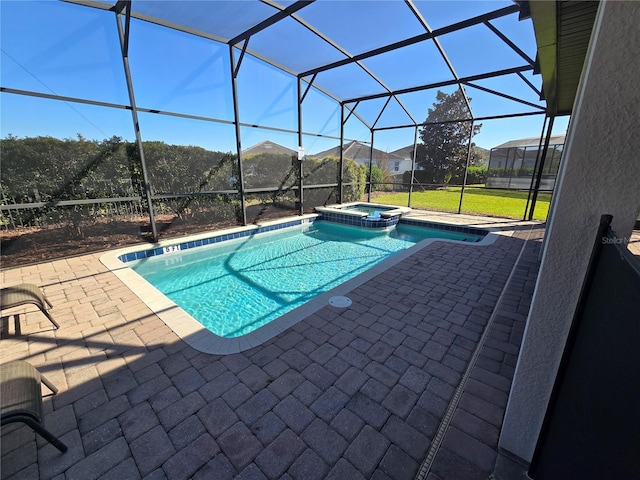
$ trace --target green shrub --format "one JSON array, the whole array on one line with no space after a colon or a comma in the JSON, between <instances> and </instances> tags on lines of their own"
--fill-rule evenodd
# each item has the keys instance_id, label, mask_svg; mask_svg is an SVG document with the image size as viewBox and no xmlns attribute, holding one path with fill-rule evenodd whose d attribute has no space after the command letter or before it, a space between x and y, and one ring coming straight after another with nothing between
<instances>
[{"instance_id":1,"label":"green shrub","mask_svg":"<svg viewBox=\"0 0 640 480\"><path fill-rule=\"evenodd\" d=\"M485 184L488 172L488 168L483 166L471 166L468 168L466 184Z\"/></svg>"},{"instance_id":2,"label":"green shrub","mask_svg":"<svg viewBox=\"0 0 640 480\"><path fill-rule=\"evenodd\" d=\"M379 167L373 166L371 170L371 188L374 192L382 189L382 183L384 182L385 176L383 171Z\"/></svg>"}]
</instances>

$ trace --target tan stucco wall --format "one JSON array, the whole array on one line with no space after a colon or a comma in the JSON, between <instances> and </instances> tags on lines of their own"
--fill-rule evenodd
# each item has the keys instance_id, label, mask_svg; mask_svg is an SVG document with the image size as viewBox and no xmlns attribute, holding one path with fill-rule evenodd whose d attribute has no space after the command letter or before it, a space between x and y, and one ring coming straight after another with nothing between
<instances>
[{"instance_id":1,"label":"tan stucco wall","mask_svg":"<svg viewBox=\"0 0 640 480\"><path fill-rule=\"evenodd\" d=\"M607 1L600 6L568 133L564 159L552 209L551 222L547 230L542 263L499 443L500 447L527 461L531 460L546 408L595 239L600 216L605 213L613 215L613 228L620 237L629 237L640 208L640 62L640 2L626 1Z\"/></svg>"}]
</instances>

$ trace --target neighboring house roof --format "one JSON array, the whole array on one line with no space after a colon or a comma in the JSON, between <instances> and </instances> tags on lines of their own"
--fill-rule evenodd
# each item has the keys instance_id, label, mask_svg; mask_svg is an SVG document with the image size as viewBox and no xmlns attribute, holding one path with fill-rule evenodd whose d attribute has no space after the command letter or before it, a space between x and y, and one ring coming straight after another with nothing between
<instances>
[{"instance_id":1,"label":"neighboring house roof","mask_svg":"<svg viewBox=\"0 0 640 480\"><path fill-rule=\"evenodd\" d=\"M414 149L414 145L412 144L411 144L393 151L391 152L390 153L399 157L409 159L413 158Z\"/></svg>"},{"instance_id":2,"label":"neighboring house roof","mask_svg":"<svg viewBox=\"0 0 640 480\"><path fill-rule=\"evenodd\" d=\"M530 137L528 138L513 140L509 141L495 147L493 149L500 148L530 147L534 146L537 147L540 145L540 137ZM565 133L560 135L552 135L550 138L549 145L557 145L565 143Z\"/></svg>"},{"instance_id":3,"label":"neighboring house roof","mask_svg":"<svg viewBox=\"0 0 640 480\"><path fill-rule=\"evenodd\" d=\"M415 145L411 144L406 146L390 152L390 154L409 160L413 160L414 150L414 146ZM480 163L485 165L489 162L490 151L481 147L475 146L476 151L480 157ZM421 165L416 165L416 169L418 170L422 169Z\"/></svg>"},{"instance_id":4,"label":"neighboring house roof","mask_svg":"<svg viewBox=\"0 0 640 480\"><path fill-rule=\"evenodd\" d=\"M371 147L356 141L353 141L343 146L344 152L344 158L350 158L356 160L369 160L371 153ZM403 160L403 157L382 151L374 148L373 151L373 157L374 161L379 160L389 160L396 161ZM330 149L308 156L314 158L323 158L329 156L340 157L339 145Z\"/></svg>"},{"instance_id":5,"label":"neighboring house roof","mask_svg":"<svg viewBox=\"0 0 640 480\"><path fill-rule=\"evenodd\" d=\"M245 149L241 152L244 157L248 156L266 153L293 155L297 156L298 154L296 151L275 143L268 140L266 140Z\"/></svg>"}]
</instances>

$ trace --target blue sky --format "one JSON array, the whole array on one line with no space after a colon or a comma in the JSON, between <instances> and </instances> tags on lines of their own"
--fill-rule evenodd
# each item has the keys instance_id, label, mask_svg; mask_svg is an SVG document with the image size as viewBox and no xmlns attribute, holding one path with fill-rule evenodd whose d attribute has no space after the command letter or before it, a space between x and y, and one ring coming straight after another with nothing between
<instances>
[{"instance_id":1,"label":"blue sky","mask_svg":"<svg viewBox=\"0 0 640 480\"><path fill-rule=\"evenodd\" d=\"M113 13L54 1L36 2L1 1L2 87L6 87L123 105L129 102ZM224 44L132 19L129 60L138 107L216 118L228 122L233 120L228 47ZM2 97L0 135L74 137L81 133L85 138L101 139L115 135L131 140L134 136L130 111L3 93ZM412 14L397 1L369 3L364 10L361 2L318 2L298 12L303 21L322 30L352 55L425 31ZM244 123L293 130L297 127L296 78L251 56L245 56L238 77L240 120ZM320 41L293 20L289 19L277 27L260 33L250 40L250 48L284 65L302 69L342 57L341 53ZM504 68L522 60L482 24L468 32L457 32L441 37L441 42L459 77ZM450 73L432 41L398 50L394 60L380 56L367 59L362 64L376 74L381 82L393 89L450 78ZM228 124L143 113L139 116L143 139L204 146L209 149L231 151L235 149L234 127ZM339 136L340 105L313 88L303 103L303 131L315 134L304 138L305 151L312 153L335 146L339 141L315 135ZM433 29L478 14L512 4L508 1L477 2L414 2ZM515 119L486 121L474 141L486 149L512 139L540 135L543 115ZM319 74L316 83L344 99L380 91L380 85L356 65ZM411 123L404 108L418 121L424 120L435 99L435 90L398 96L402 106L392 99L376 125L380 126ZM534 109L467 86L467 91L475 116L530 111ZM535 43L530 22L518 22L516 14L492 22L530 56L535 56ZM243 148L267 139L296 150L297 135L280 131L242 127ZM514 74L508 78L479 81L480 86L506 92L540 105L536 94ZM414 128L375 132L375 147L390 152L413 142ZM270 15L264 4L220 2L219 9L231 8L243 13L234 21L239 32L257 17ZM353 115L345 125L345 138L370 141L370 131ZM362 102L355 111L371 124L375 122L385 99ZM554 134L566 131L567 117L556 119ZM346 29L335 17L352 18L360 20L350 22ZM156 9L158 4L137 2L141 9ZM211 7L211 3L197 2L198 8ZM527 74L531 81L539 85L540 78Z\"/></svg>"}]
</instances>

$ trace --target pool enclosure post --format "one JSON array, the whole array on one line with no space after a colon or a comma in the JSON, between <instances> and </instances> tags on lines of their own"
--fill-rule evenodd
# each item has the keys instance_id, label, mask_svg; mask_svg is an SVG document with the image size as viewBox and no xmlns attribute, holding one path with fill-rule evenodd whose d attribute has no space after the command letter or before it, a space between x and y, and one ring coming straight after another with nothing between
<instances>
[{"instance_id":1,"label":"pool enclosure post","mask_svg":"<svg viewBox=\"0 0 640 480\"><path fill-rule=\"evenodd\" d=\"M344 125L345 121L344 112L345 108L344 103L341 102L341 114L340 137L339 159L338 186L338 199L337 203L342 203L343 195L343 179L344 157Z\"/></svg>"},{"instance_id":2,"label":"pool enclosure post","mask_svg":"<svg viewBox=\"0 0 640 480\"><path fill-rule=\"evenodd\" d=\"M410 182L408 196L408 202L407 206L411 209L411 201L414 179L415 181L415 169L417 153L418 126L416 124L414 132L414 141L412 159L411 173L410 178Z\"/></svg>"},{"instance_id":3,"label":"pool enclosure post","mask_svg":"<svg viewBox=\"0 0 640 480\"><path fill-rule=\"evenodd\" d=\"M547 124L548 118L549 117L545 116L540 136L537 153L529 189L528 194L527 200L523 214L523 220L526 220L527 214L529 207L530 202L535 181L535 173L537 170L539 162L541 155L543 140L545 136L545 131Z\"/></svg>"},{"instance_id":4,"label":"pool enclosure post","mask_svg":"<svg viewBox=\"0 0 640 480\"><path fill-rule=\"evenodd\" d=\"M368 189L367 196L367 201L369 202L371 201L372 181L372 171L373 157L374 139L374 135L375 131L372 129L370 130L371 134L370 155L369 162L368 181L367 185Z\"/></svg>"},{"instance_id":5,"label":"pool enclosure post","mask_svg":"<svg viewBox=\"0 0 640 480\"><path fill-rule=\"evenodd\" d=\"M544 169L546 157L549 145L551 135L555 117L554 115L550 115L543 150L541 156L540 163L536 177L536 182L534 187L532 199L528 216L528 220L532 220L534 213L541 182L542 174Z\"/></svg>"},{"instance_id":6,"label":"pool enclosure post","mask_svg":"<svg viewBox=\"0 0 640 480\"><path fill-rule=\"evenodd\" d=\"M298 153L297 161L298 163L298 198L299 206L298 211L300 215L304 215L304 186L303 175L304 171L303 167L304 153L302 129L303 129L302 122L302 103L308 90L302 95L302 79L297 76L297 121ZM308 87L311 88L311 82Z\"/></svg>"},{"instance_id":7,"label":"pool enclosure post","mask_svg":"<svg viewBox=\"0 0 640 480\"><path fill-rule=\"evenodd\" d=\"M237 184L241 202L242 218L242 225L246 227L247 223L245 197L242 161L241 132L240 128L239 113L237 85L237 76L242 60L245 51L248 43L248 38L244 42L242 52L238 60L237 67L235 63L234 45L229 45L231 76L232 96L234 116L234 122L236 138L236 145L238 172Z\"/></svg>"},{"instance_id":8,"label":"pool enclosure post","mask_svg":"<svg viewBox=\"0 0 640 480\"><path fill-rule=\"evenodd\" d=\"M474 121L472 120L471 122L469 135L467 155L465 169L461 191L459 205L457 214L461 214L464 192L466 184L471 154L472 142L474 126Z\"/></svg>"},{"instance_id":9,"label":"pool enclosure post","mask_svg":"<svg viewBox=\"0 0 640 480\"><path fill-rule=\"evenodd\" d=\"M129 31L130 19L130 2L126 2L119 11L116 11L116 20L121 48L121 52L126 80L131 110L135 136L139 154L143 180L145 196L147 202L151 229L154 244L158 241L158 236L154 213L154 209L151 186L149 180L146 165L142 140L140 131L134 92L128 57ZM122 9L126 7L125 27L124 31L121 21Z\"/></svg>"}]
</instances>

